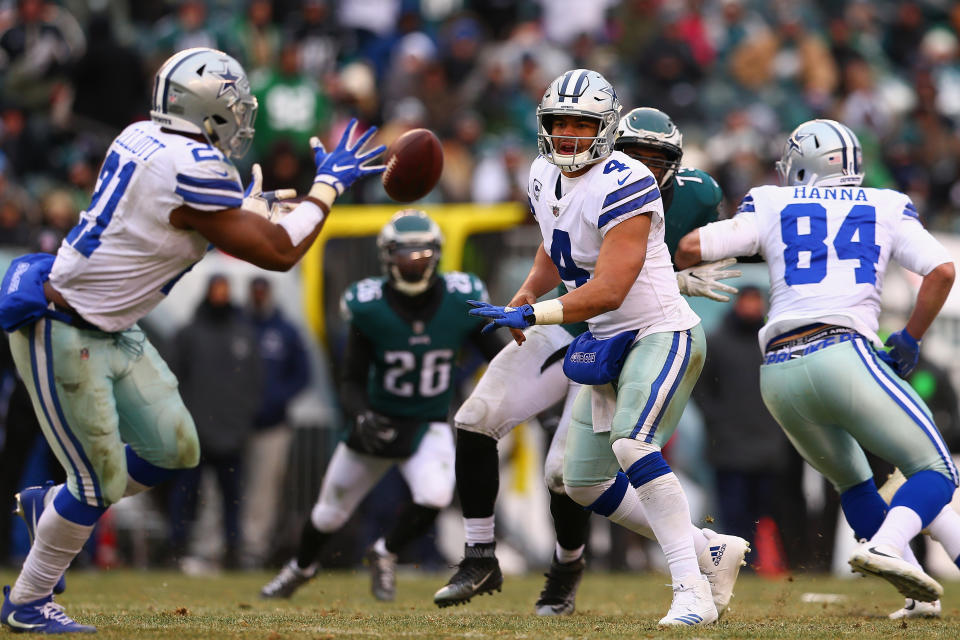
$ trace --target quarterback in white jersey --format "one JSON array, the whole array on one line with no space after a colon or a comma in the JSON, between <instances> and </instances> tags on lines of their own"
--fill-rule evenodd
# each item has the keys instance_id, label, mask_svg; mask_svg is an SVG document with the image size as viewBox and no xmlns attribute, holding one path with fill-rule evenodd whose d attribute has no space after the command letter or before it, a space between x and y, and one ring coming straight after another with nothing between
<instances>
[{"instance_id":1,"label":"quarterback in white jersey","mask_svg":"<svg viewBox=\"0 0 960 640\"><path fill-rule=\"evenodd\" d=\"M893 190L862 188L861 148L853 131L833 120L815 120L800 125L788 139L779 166L784 186L760 186L746 194L735 218L710 224L683 237L676 258L680 267L706 260L759 253L767 262L771 284L771 305L768 320L758 337L765 356L761 371L761 391L765 404L803 457L830 480L840 494L843 511L858 539L865 540L849 560L855 570L885 577L909 599L930 602L938 600L943 588L921 570L907 544L925 526L949 545L952 557L960 557L959 518L947 505L959 480L957 471L928 408L901 376L906 376L917 363L920 341L941 308L955 279L955 268L949 253L924 229L908 196ZM877 335L883 274L891 258L924 277L908 325L888 338L885 352ZM899 467L908 479L892 498L889 507L878 494L864 448Z\"/></svg>"},{"instance_id":2,"label":"quarterback in white jersey","mask_svg":"<svg viewBox=\"0 0 960 640\"><path fill-rule=\"evenodd\" d=\"M584 385L574 404L565 451L563 475L566 493L576 502L635 531L653 532L665 554L673 581L674 599L661 625L712 624L718 616L708 580L700 571L686 496L660 450L672 434L703 365L705 341L699 321L680 294L664 239L663 205L656 179L642 163L612 148L621 108L613 87L597 72L578 68L559 76L547 89L537 111L540 156L532 165L527 195L544 236L526 280L506 308L475 301L472 313L494 320L488 328L508 326L519 344L526 339L521 330L532 325L587 321L590 329L572 343L564 359L564 373ZM536 302L562 281L571 290L557 299ZM439 605L447 596L443 589L434 596ZM469 550L460 571L472 558ZM448 587L455 592L456 575Z\"/></svg>"},{"instance_id":3,"label":"quarterback in white jersey","mask_svg":"<svg viewBox=\"0 0 960 640\"><path fill-rule=\"evenodd\" d=\"M242 65L221 51L200 47L179 52L164 63L155 77L151 121L130 125L110 144L90 204L54 256L33 253L13 260L0 289L0 326L10 333L10 346L18 370L28 389L44 434L67 473L66 485L30 488L17 495L18 511L26 520L33 544L14 587L5 587L0 622L13 630L46 633L92 632L95 628L72 621L53 600L53 592L65 589L63 574L90 535L97 520L112 503L156 485L180 469L196 466L200 455L195 425L177 390L177 380L136 323L161 301L178 279L213 246L265 269L288 270L303 256L317 236L335 198L360 176L382 172L384 167L364 165L383 151L383 146L364 152L363 146L376 130L371 128L353 143L354 122L331 153L312 140L317 171L308 196L275 225L265 195L260 191L258 166L246 195L231 159L243 155L252 140L257 105Z\"/></svg>"}]
</instances>

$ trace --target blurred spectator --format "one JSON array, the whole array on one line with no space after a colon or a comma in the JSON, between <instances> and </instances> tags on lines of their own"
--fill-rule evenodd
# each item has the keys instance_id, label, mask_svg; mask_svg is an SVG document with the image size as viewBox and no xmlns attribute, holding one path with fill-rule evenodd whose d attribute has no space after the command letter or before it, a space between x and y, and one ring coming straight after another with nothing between
<instances>
[{"instance_id":1,"label":"blurred spectator","mask_svg":"<svg viewBox=\"0 0 960 640\"><path fill-rule=\"evenodd\" d=\"M50 190L41 201L41 226L35 232L31 240L32 250L48 253L56 253L62 241L77 222L79 218L79 212L69 191L61 188Z\"/></svg>"},{"instance_id":2,"label":"blurred spectator","mask_svg":"<svg viewBox=\"0 0 960 640\"><path fill-rule=\"evenodd\" d=\"M785 473L791 457L791 447L785 435L766 409L760 394L759 373L762 356L757 344L757 333L763 325L767 307L763 293L756 287L744 286L720 326L708 338L709 348L700 382L692 392L704 419L708 439L707 456L716 474L716 495L720 518L719 529L752 541L756 541L756 526L761 517L779 518L786 510L802 511L803 505L789 499L799 492L787 486L798 482ZM756 550L755 545L747 560L749 565ZM796 522L803 522L798 514Z\"/></svg>"},{"instance_id":3,"label":"blurred spectator","mask_svg":"<svg viewBox=\"0 0 960 640\"><path fill-rule=\"evenodd\" d=\"M277 518L283 499L281 491L287 468L288 453L293 434L287 412L292 399L308 385L310 376L309 359L297 329L284 315L274 301L270 281L263 277L257 277L250 281L247 313L256 333L263 370L262 400L254 422L254 433L248 443L245 460L245 497L243 513L243 528L246 566L262 567L274 548Z\"/></svg>"},{"instance_id":4,"label":"blurred spectator","mask_svg":"<svg viewBox=\"0 0 960 640\"><path fill-rule=\"evenodd\" d=\"M94 14L87 27L90 38L89 46L84 56L78 61L72 76L76 92L73 107L74 115L82 117L81 127L90 128L94 123L107 127L104 137L110 140L139 114L145 114L144 96L148 94L149 86L144 77L142 61L137 51L118 43L114 37L110 21L106 14ZM126 78L125 82L117 82L117 78Z\"/></svg>"},{"instance_id":5,"label":"blurred spectator","mask_svg":"<svg viewBox=\"0 0 960 640\"><path fill-rule=\"evenodd\" d=\"M85 44L82 32L74 19L68 14L43 0L17 0L14 24L0 34L0 74L3 90L8 98L14 98L19 105L31 111L53 110L59 104L70 100L68 83L71 67L83 53Z\"/></svg>"},{"instance_id":6,"label":"blurred spectator","mask_svg":"<svg viewBox=\"0 0 960 640\"><path fill-rule=\"evenodd\" d=\"M274 65L280 52L282 38L280 30L273 22L273 9L271 0L247 0L247 11L243 14L238 14L231 27L230 35L233 47L247 70L251 73Z\"/></svg>"},{"instance_id":7,"label":"blurred spectator","mask_svg":"<svg viewBox=\"0 0 960 640\"><path fill-rule=\"evenodd\" d=\"M608 10L618 4L621 0L595 0L591 2L583 2L579 0L537 0L542 14L541 21L544 33L548 41L561 46L570 44L580 35L584 33L598 39L605 39Z\"/></svg>"},{"instance_id":8,"label":"blurred spectator","mask_svg":"<svg viewBox=\"0 0 960 640\"><path fill-rule=\"evenodd\" d=\"M152 60L148 62L148 68L157 68L162 60L177 51L195 47L211 47L217 49L224 49L225 40L208 20L207 6L203 0L180 0L175 14L166 16L157 22L153 29L151 45Z\"/></svg>"},{"instance_id":9,"label":"blurred spectator","mask_svg":"<svg viewBox=\"0 0 960 640\"><path fill-rule=\"evenodd\" d=\"M201 448L200 465L177 475L170 493L171 546L175 557L182 561L187 555L203 469L212 469L216 475L222 499L224 547L223 566L234 569L238 566L241 539L240 516L242 505L243 456L253 431L254 420L262 399L261 363L254 331L238 309L232 306L229 281L223 275L214 275L209 280L205 296L197 308L193 320L176 334L171 367L178 378L182 397L196 424Z\"/></svg>"},{"instance_id":10,"label":"blurred spectator","mask_svg":"<svg viewBox=\"0 0 960 640\"><path fill-rule=\"evenodd\" d=\"M309 138L328 129L331 112L330 102L311 77L300 72L299 58L300 52L299 45L294 42L286 42L282 48L277 68L261 69L251 75L251 88L259 103L259 110L256 124L257 134L254 141L254 148L259 159L267 157L278 142L282 140L289 141L297 154L310 157Z\"/></svg>"},{"instance_id":11,"label":"blurred spectator","mask_svg":"<svg viewBox=\"0 0 960 640\"><path fill-rule=\"evenodd\" d=\"M330 5L328 0L304 0L299 12L293 13L288 20L288 30L293 40L300 44L301 56L301 71L314 79L322 79L336 71L337 56L340 46L338 33L334 27L334 23L330 14Z\"/></svg>"}]
</instances>

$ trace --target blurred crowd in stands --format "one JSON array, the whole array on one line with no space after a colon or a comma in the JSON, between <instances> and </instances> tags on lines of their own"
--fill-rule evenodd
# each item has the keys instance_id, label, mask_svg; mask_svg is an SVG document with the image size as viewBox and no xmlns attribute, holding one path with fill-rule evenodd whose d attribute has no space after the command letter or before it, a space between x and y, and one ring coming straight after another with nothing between
<instances>
[{"instance_id":1,"label":"blurred crowd in stands","mask_svg":"<svg viewBox=\"0 0 960 640\"><path fill-rule=\"evenodd\" d=\"M588 67L602 72L615 85L626 108L654 105L672 115L685 134L686 164L712 172L725 191L729 211L750 186L775 179L771 168L787 131L817 115L839 119L856 130L864 146L868 186L888 186L908 192L932 229L959 231L960 175L960 5L946 0L896 1L826 0L152 0L3 0L0 13L0 242L52 250L88 201L106 145L127 122L148 117L152 75L159 63L176 50L199 45L222 48L245 64L260 105L255 146L240 168L262 162L267 188L307 185L312 170L306 141L315 133L335 142L351 115L382 127L381 139L387 142L409 127L428 126L444 140L446 164L441 184L430 198L436 201L524 201L525 170L536 151L534 110L548 81L569 67ZM362 202L387 200L374 179L352 197Z\"/></svg>"}]
</instances>

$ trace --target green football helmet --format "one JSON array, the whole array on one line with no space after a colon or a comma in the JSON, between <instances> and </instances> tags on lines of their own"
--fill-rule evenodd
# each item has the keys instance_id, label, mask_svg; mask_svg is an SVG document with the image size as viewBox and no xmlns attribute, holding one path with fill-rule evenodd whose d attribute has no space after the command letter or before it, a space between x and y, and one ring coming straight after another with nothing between
<instances>
[{"instance_id":1,"label":"green football helmet","mask_svg":"<svg viewBox=\"0 0 960 640\"><path fill-rule=\"evenodd\" d=\"M437 277L437 267L440 260L443 238L439 225L423 211L412 209L407 209L396 212L378 234L377 243L381 265L384 273L394 288L407 295L417 295L427 290Z\"/></svg>"},{"instance_id":2,"label":"green football helmet","mask_svg":"<svg viewBox=\"0 0 960 640\"><path fill-rule=\"evenodd\" d=\"M658 181L660 187L666 186L679 168L683 153L681 132L666 113L654 108L645 107L633 109L620 120L614 144L614 149L623 152L632 157L639 160L649 167L655 167L664 170ZM644 153L645 150L655 150L665 154L665 159L652 157Z\"/></svg>"}]
</instances>

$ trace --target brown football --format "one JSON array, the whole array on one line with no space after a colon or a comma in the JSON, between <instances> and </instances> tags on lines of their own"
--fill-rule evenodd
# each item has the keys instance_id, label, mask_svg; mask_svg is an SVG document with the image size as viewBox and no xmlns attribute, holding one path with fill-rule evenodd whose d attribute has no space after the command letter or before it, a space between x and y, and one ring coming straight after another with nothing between
<instances>
[{"instance_id":1,"label":"brown football","mask_svg":"<svg viewBox=\"0 0 960 640\"><path fill-rule=\"evenodd\" d=\"M427 195L436 185L441 175L443 166L443 154L440 141L432 131L422 128L408 131L395 140L388 148L384 157L385 170L382 175L382 181L385 191L391 199L403 203L415 201Z\"/></svg>"}]
</instances>

